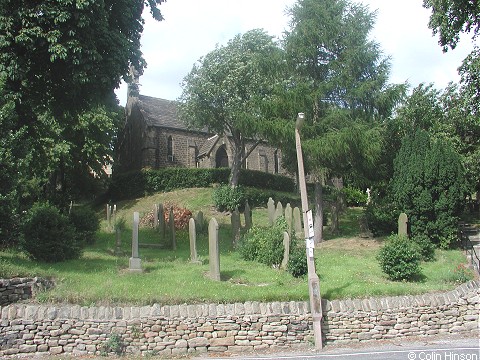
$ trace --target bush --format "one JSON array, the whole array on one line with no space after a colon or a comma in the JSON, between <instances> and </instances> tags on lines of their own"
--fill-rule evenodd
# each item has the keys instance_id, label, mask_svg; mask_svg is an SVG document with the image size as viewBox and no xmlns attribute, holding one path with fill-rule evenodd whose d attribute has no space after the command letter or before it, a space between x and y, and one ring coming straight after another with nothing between
<instances>
[{"instance_id":1,"label":"bush","mask_svg":"<svg viewBox=\"0 0 480 360\"><path fill-rule=\"evenodd\" d=\"M237 207L240 211L244 207L246 200L245 192L243 186L238 186L234 188L228 185L223 185L216 188L213 192L212 196L215 207L220 211L234 211Z\"/></svg>"},{"instance_id":2,"label":"bush","mask_svg":"<svg viewBox=\"0 0 480 360\"><path fill-rule=\"evenodd\" d=\"M408 281L413 280L416 276L420 275L420 267L419 265L421 257L418 247L415 243L404 236L393 235L388 238L386 243L380 251L378 255L378 261L383 272L387 275L389 279L395 281L404 280Z\"/></svg>"},{"instance_id":3,"label":"bush","mask_svg":"<svg viewBox=\"0 0 480 360\"><path fill-rule=\"evenodd\" d=\"M429 237L422 234L412 237L412 240L418 247L420 255L423 261L433 261L435 256L435 246L429 238Z\"/></svg>"},{"instance_id":4,"label":"bush","mask_svg":"<svg viewBox=\"0 0 480 360\"><path fill-rule=\"evenodd\" d=\"M385 235L389 235L396 232L398 227L398 218L401 212L396 207L394 203L387 198L383 199L377 199L366 206L365 212L365 216L369 229L375 237Z\"/></svg>"},{"instance_id":5,"label":"bush","mask_svg":"<svg viewBox=\"0 0 480 360\"><path fill-rule=\"evenodd\" d=\"M80 258L82 246L75 235L75 229L67 217L61 214L57 208L47 203L37 203L28 211L22 226L22 244L24 249L31 259L48 262L58 262L70 259Z\"/></svg>"},{"instance_id":6,"label":"bush","mask_svg":"<svg viewBox=\"0 0 480 360\"><path fill-rule=\"evenodd\" d=\"M289 260L287 264L287 271L293 276L298 278L303 276L308 273L308 269L306 253L306 249L303 244L299 244L295 237L291 243L290 249Z\"/></svg>"},{"instance_id":7,"label":"bush","mask_svg":"<svg viewBox=\"0 0 480 360\"><path fill-rule=\"evenodd\" d=\"M351 207L352 206L363 206L367 203L368 196L365 192L355 188L347 187L343 187L342 191L345 197L345 201L347 205L347 206Z\"/></svg>"},{"instance_id":8,"label":"bush","mask_svg":"<svg viewBox=\"0 0 480 360\"><path fill-rule=\"evenodd\" d=\"M270 266L277 267L281 264L284 255L283 234L287 227L287 225L284 218L279 218L273 226L269 227L261 227L253 226L244 236L240 245L240 253L243 259L250 261L256 261Z\"/></svg>"},{"instance_id":9,"label":"bush","mask_svg":"<svg viewBox=\"0 0 480 360\"><path fill-rule=\"evenodd\" d=\"M69 218L75 229L77 238L78 241L84 244L92 245L95 241L95 237L96 233L99 228L100 224L97 215L94 210L88 207L82 206L80 207L74 207L70 213Z\"/></svg>"}]
</instances>

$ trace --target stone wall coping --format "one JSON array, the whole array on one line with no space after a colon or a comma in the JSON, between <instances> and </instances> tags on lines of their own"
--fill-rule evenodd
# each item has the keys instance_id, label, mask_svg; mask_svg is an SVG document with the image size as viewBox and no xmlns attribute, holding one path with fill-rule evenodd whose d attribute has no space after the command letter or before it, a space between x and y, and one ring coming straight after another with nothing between
<instances>
[{"instance_id":1,"label":"stone wall coping","mask_svg":"<svg viewBox=\"0 0 480 360\"><path fill-rule=\"evenodd\" d=\"M1 318L10 320L24 318L34 320L76 319L81 320L130 320L155 317L174 318L190 318L268 316L291 315L299 315L309 313L310 309L309 303L304 301L276 302L267 303L252 301L241 303L225 304L165 305L155 304L151 306L98 306L92 307L64 304L39 304L18 303L0 307ZM382 311L415 307L433 307L457 303L460 298L466 298L477 303L480 296L480 280L472 280L457 287L452 291L419 295L402 296L360 299L329 300L322 300L323 311L324 315L330 312L341 313Z\"/></svg>"}]
</instances>

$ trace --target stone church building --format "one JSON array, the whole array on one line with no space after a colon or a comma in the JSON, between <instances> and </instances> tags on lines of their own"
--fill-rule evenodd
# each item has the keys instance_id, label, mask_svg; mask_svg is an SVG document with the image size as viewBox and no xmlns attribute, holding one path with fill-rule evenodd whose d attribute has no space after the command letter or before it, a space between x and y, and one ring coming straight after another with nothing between
<instances>
[{"instance_id":1,"label":"stone church building","mask_svg":"<svg viewBox=\"0 0 480 360\"><path fill-rule=\"evenodd\" d=\"M177 117L176 102L142 95L130 96L127 101L125 127L119 136L117 148L117 157L115 161L115 171L123 172L148 168L155 169L170 167L207 168L230 167L232 162L232 153L230 144L227 136L209 133L205 130L191 130ZM254 147L244 164L244 168L272 173L286 174L281 165L281 151L270 146L265 142L259 142L251 141L246 144L246 153Z\"/></svg>"}]
</instances>

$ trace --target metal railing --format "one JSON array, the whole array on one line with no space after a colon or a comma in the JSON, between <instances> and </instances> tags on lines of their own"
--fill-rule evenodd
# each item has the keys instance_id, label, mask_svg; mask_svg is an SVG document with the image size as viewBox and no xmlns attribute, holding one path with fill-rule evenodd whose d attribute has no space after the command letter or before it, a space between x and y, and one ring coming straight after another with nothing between
<instances>
[{"instance_id":1,"label":"metal railing","mask_svg":"<svg viewBox=\"0 0 480 360\"><path fill-rule=\"evenodd\" d=\"M459 233L460 238L462 245L462 247L465 252L466 256L470 259L471 265L474 271L480 275L480 254L477 253L474 246L470 239L470 237L472 230L467 228L467 224L460 224Z\"/></svg>"}]
</instances>

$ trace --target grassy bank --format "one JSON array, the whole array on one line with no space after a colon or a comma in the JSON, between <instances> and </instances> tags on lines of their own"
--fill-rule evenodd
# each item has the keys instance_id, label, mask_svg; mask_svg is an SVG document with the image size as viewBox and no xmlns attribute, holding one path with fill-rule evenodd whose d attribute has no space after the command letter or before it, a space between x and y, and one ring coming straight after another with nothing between
<instances>
[{"instance_id":1,"label":"grassy bank","mask_svg":"<svg viewBox=\"0 0 480 360\"><path fill-rule=\"evenodd\" d=\"M22 253L12 250L0 252L0 277L25 276L39 276L55 278L57 287L38 296L38 302L68 302L82 305L101 304L165 304L211 302L275 301L308 300L308 292L305 278L296 279L284 271L273 269L257 263L244 261L232 247L228 215L216 212L211 205L211 189L193 189L161 194L117 204L118 217L126 220L127 228L122 234L122 256L114 256L115 235L105 230L107 224L103 220L96 244L87 248L81 259L55 264L48 264L31 261ZM452 289L463 278L456 268L466 260L460 250L437 251L435 262L421 264L423 276L413 283L388 281L381 271L375 257L384 239L358 239L358 218L362 209L348 209L341 221L341 232L337 237L327 233L326 239L316 251L317 271L320 277L322 297L330 299L384 295L396 295L415 294ZM195 212L201 209L209 220L214 215L220 223L221 283L208 279L208 238L206 232L197 236L197 249L202 263L196 265L190 262L188 230L177 231L177 251L172 251L154 229L147 227L140 228L140 244L149 245L140 247L140 255L144 272L140 274L128 272L128 262L131 252L131 221L134 210L144 214L152 210L152 203L173 203L186 207ZM266 224L266 208L258 208L253 211L254 223Z\"/></svg>"}]
</instances>

